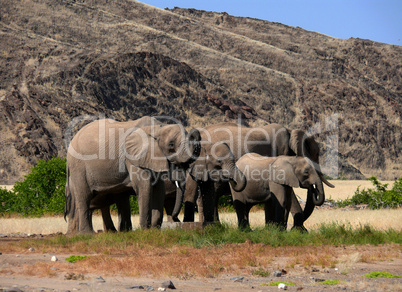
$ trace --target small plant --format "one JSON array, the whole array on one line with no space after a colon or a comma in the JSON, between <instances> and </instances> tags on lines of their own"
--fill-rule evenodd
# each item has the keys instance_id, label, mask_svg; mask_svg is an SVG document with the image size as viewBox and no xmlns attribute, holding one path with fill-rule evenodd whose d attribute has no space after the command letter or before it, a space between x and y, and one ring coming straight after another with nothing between
<instances>
[{"instance_id":1,"label":"small plant","mask_svg":"<svg viewBox=\"0 0 402 292\"><path fill-rule=\"evenodd\" d=\"M387 190L388 184L383 184L375 177L370 177L369 179L375 187L375 189L364 189L362 190L358 187L353 197L342 201L338 201L337 203L340 207L344 207L348 205L368 204L368 207L372 209L387 208L396 208L402 206L402 178L400 178L394 182L393 187L389 190Z\"/></svg>"},{"instance_id":2,"label":"small plant","mask_svg":"<svg viewBox=\"0 0 402 292\"><path fill-rule=\"evenodd\" d=\"M275 281L270 281L272 282L264 283L263 283L258 286L278 286L280 284L284 284L288 286L294 286L295 284L291 282Z\"/></svg>"},{"instance_id":3,"label":"small plant","mask_svg":"<svg viewBox=\"0 0 402 292\"><path fill-rule=\"evenodd\" d=\"M71 263L74 263L78 261L83 260L87 258L87 256L73 255L71 255L71 256L65 259L67 261Z\"/></svg>"},{"instance_id":4,"label":"small plant","mask_svg":"<svg viewBox=\"0 0 402 292\"><path fill-rule=\"evenodd\" d=\"M365 274L366 279L367 278L399 278L402 276L392 274L388 272L378 271L373 271L375 272L371 272L367 274Z\"/></svg>"},{"instance_id":5,"label":"small plant","mask_svg":"<svg viewBox=\"0 0 402 292\"><path fill-rule=\"evenodd\" d=\"M252 270L252 275L255 276L264 277L268 277L270 274L270 272L262 268L259 268L257 269L253 271Z\"/></svg>"},{"instance_id":6,"label":"small plant","mask_svg":"<svg viewBox=\"0 0 402 292\"><path fill-rule=\"evenodd\" d=\"M326 281L319 282L316 284L325 285L336 285L342 282L339 280L324 280Z\"/></svg>"}]
</instances>

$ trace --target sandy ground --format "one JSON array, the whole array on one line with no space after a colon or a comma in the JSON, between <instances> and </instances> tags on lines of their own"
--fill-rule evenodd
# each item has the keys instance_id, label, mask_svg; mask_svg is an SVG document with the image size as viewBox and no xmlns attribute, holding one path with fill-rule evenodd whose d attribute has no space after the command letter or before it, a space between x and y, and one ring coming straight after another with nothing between
<instances>
[{"instance_id":1,"label":"sandy ground","mask_svg":"<svg viewBox=\"0 0 402 292\"><path fill-rule=\"evenodd\" d=\"M147 277L126 277L124 271L100 271L96 273L83 273L75 272L75 264L68 263L64 260L70 255L66 254L57 254L58 262L51 262L52 254L29 252L18 254L9 254L3 253L0 257L0 291L109 291L146 290L139 288L151 286L156 292L164 281L172 281L178 291L233 291L237 292L250 291L279 291L277 286L264 286L264 283L275 281L293 283L295 286L288 286L289 291L393 291L402 291L402 278L390 278L368 279L363 275L375 271L385 271L395 275L402 275L402 262L400 245L398 257L366 263L359 260L359 247L347 246L345 247L330 247L330 252L345 254L340 256L339 262L335 267L305 266L299 264L289 268L285 264L290 258L279 256L266 265L265 269L271 271L269 276L263 277L253 276L250 271L240 270L234 274L221 274L215 277L179 277L175 276ZM394 246L364 246L365 253L377 253L390 248L399 248ZM324 280L339 280L336 285L323 285L318 283ZM283 275L279 277L273 275L273 271L278 269L284 271ZM15 287L21 290L6 290L11 287ZM91 257L100 256L91 253Z\"/></svg>"}]
</instances>

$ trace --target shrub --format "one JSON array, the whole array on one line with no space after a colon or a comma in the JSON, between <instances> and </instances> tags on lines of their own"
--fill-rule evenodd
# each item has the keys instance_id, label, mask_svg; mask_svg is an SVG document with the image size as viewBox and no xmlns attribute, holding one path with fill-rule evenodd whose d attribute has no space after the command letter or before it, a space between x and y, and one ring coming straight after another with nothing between
<instances>
[{"instance_id":1,"label":"shrub","mask_svg":"<svg viewBox=\"0 0 402 292\"><path fill-rule=\"evenodd\" d=\"M339 280L324 280L326 281L319 282L316 284L325 285L336 285L342 282Z\"/></svg>"},{"instance_id":2,"label":"shrub","mask_svg":"<svg viewBox=\"0 0 402 292\"><path fill-rule=\"evenodd\" d=\"M399 278L402 276L392 274L388 272L378 271L373 271L375 272L371 272L367 274L365 274L366 279L367 278Z\"/></svg>"},{"instance_id":3,"label":"shrub","mask_svg":"<svg viewBox=\"0 0 402 292\"><path fill-rule=\"evenodd\" d=\"M65 259L67 261L71 263L74 263L78 261L83 260L87 258L87 256L73 255L71 255L71 256Z\"/></svg>"},{"instance_id":4,"label":"shrub","mask_svg":"<svg viewBox=\"0 0 402 292\"><path fill-rule=\"evenodd\" d=\"M373 209L386 208L396 208L402 205L402 177L395 181L391 190L387 190L388 184L383 184L375 177L370 177L369 179L375 187L374 189L367 189L360 190L360 188L357 189L353 197L342 201L337 202L340 207L343 207L349 205L368 204L369 208Z\"/></svg>"},{"instance_id":5,"label":"shrub","mask_svg":"<svg viewBox=\"0 0 402 292\"><path fill-rule=\"evenodd\" d=\"M64 214L65 198L66 170L66 158L55 157L48 161L40 160L36 166L32 167L30 173L25 176L23 181L15 183L13 190L9 191L5 189L0 188L0 214L4 214L17 213L24 216L40 216L45 214L56 215ZM137 214L139 213L137 198L130 195L130 204L132 213ZM115 203L111 210L116 210Z\"/></svg>"},{"instance_id":6,"label":"shrub","mask_svg":"<svg viewBox=\"0 0 402 292\"><path fill-rule=\"evenodd\" d=\"M12 207L15 205L14 198L15 197L12 191L8 191L7 189L1 188L0 189L0 214L3 214L12 212Z\"/></svg>"},{"instance_id":7,"label":"shrub","mask_svg":"<svg viewBox=\"0 0 402 292\"><path fill-rule=\"evenodd\" d=\"M31 172L27 174L22 182L16 182L13 189L14 194L12 196L14 202L10 211L18 213L26 216L31 215L37 216L45 214L61 214L64 212L65 196L66 170L66 159L55 157L48 161L40 160L37 165L31 168Z\"/></svg>"}]
</instances>

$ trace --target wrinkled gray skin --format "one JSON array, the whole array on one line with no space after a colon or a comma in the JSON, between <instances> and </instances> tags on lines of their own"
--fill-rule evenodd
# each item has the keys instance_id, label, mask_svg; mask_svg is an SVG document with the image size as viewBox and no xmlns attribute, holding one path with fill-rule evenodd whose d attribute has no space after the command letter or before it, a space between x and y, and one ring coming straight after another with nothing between
<instances>
[{"instance_id":1,"label":"wrinkled gray skin","mask_svg":"<svg viewBox=\"0 0 402 292\"><path fill-rule=\"evenodd\" d=\"M108 119L95 121L85 126L75 135L68 148L67 159L66 205L65 214L68 218L68 234L75 233L90 233L94 232L92 224L92 210L97 209L103 209L115 201L118 205L120 216L126 217L130 216L129 204L123 204L133 192L138 196L140 223L141 228L146 228L160 226L163 218L163 206L165 194L164 178L172 169L185 170L191 162L198 158L200 134L197 130L193 130L188 136L185 130L179 125L153 125L140 128L135 127L129 122L122 123ZM153 119L148 116L142 119ZM123 225L123 229L128 227Z\"/></svg>"},{"instance_id":2,"label":"wrinkled gray skin","mask_svg":"<svg viewBox=\"0 0 402 292\"><path fill-rule=\"evenodd\" d=\"M290 132L285 128L278 124L269 124L263 127L255 128L251 128L232 123L219 123L221 124L210 125L201 131L202 140L214 143L221 141L228 144L236 160L247 153L257 153L264 156L273 157L281 155L298 156L305 156L315 163L314 165L318 174L323 182L332 188L334 186L326 181L321 172L319 164L319 148L313 137L308 137L302 130L294 130ZM215 183L212 188L201 190L201 196L202 200L197 201L199 207L200 221L215 222L219 220L217 204L219 195L226 194L230 194L230 189L228 183ZM291 212L294 218L294 227L305 229L303 225L304 221L310 216L315 206L310 192L304 211L301 207L294 193L292 191L291 200ZM184 197L184 222L190 222L194 221L194 216L195 202L198 196L198 190L197 185L191 182L187 181ZM323 201L325 197L323 192L322 197L315 201Z\"/></svg>"},{"instance_id":3,"label":"wrinkled gray skin","mask_svg":"<svg viewBox=\"0 0 402 292\"><path fill-rule=\"evenodd\" d=\"M230 150L229 146L225 143L219 142L214 145L201 142L201 149L199 157L189 167L186 180L196 181L200 184L213 185L214 181L227 181L236 190L240 191L245 188L246 183L245 176L236 168L234 157ZM164 181L166 195L164 205L168 222L179 222L178 216L183 200L183 196L187 181L181 180L174 182L166 177ZM105 231L116 231L110 216L109 207L102 209ZM131 227L131 216L119 216L119 222L123 222L119 227L120 232L122 225ZM129 204L127 196L127 202L116 202L119 211L124 206Z\"/></svg>"},{"instance_id":4,"label":"wrinkled gray skin","mask_svg":"<svg viewBox=\"0 0 402 292\"><path fill-rule=\"evenodd\" d=\"M249 219L249 210L256 204L261 203L265 203L265 223L277 223L281 228L286 229L287 222L292 202L291 199L293 192L292 188L301 187L309 190L315 205L321 205L324 201L324 195L323 184L312 163L309 158L290 156L266 157L255 153L248 153L241 157L236 163L237 167L243 172L247 180L247 185L243 191L237 192L232 189L232 194L234 205L237 215L239 228L250 228ZM311 190L317 195L312 197Z\"/></svg>"},{"instance_id":5,"label":"wrinkled gray skin","mask_svg":"<svg viewBox=\"0 0 402 292\"><path fill-rule=\"evenodd\" d=\"M201 140L201 150L200 155L196 161L190 165L185 183L178 189L176 194L171 181L166 181L165 186L167 190L169 189L171 193L166 192L169 203L165 199L165 207L168 218L168 221L179 222L178 216L183 200L184 191L189 182L195 182L202 187L209 186L213 186L214 182L220 182L224 181L230 184L232 188L238 191L243 190L246 185L246 181L242 172L236 167L234 157L229 147L226 143L219 142L214 144L209 143ZM180 194L182 195L180 199Z\"/></svg>"}]
</instances>

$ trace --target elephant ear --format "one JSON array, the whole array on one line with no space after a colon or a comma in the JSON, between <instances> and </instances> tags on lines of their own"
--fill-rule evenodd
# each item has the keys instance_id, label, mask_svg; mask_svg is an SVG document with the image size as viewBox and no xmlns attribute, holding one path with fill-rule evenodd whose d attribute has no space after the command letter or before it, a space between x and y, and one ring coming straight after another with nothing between
<instances>
[{"instance_id":1,"label":"elephant ear","mask_svg":"<svg viewBox=\"0 0 402 292\"><path fill-rule=\"evenodd\" d=\"M154 127L145 127L137 129L127 136L125 142L125 159L132 165L142 168L149 169L155 172L165 172L169 171L169 164L167 159L158 144L158 140L154 137L157 137L158 126Z\"/></svg>"},{"instance_id":2,"label":"elephant ear","mask_svg":"<svg viewBox=\"0 0 402 292\"><path fill-rule=\"evenodd\" d=\"M304 131L297 129L291 131L289 145L292 150L296 155L297 156L302 156L310 158L313 162L318 164L319 156L319 146L317 142L315 140L313 136L308 136Z\"/></svg>"},{"instance_id":3,"label":"elephant ear","mask_svg":"<svg viewBox=\"0 0 402 292\"><path fill-rule=\"evenodd\" d=\"M276 183L283 185L287 185L291 187L299 187L299 181L295 173L295 171L293 165L288 161L287 157L283 156L284 157L278 157L270 166L271 173L270 174L270 180Z\"/></svg>"},{"instance_id":4,"label":"elephant ear","mask_svg":"<svg viewBox=\"0 0 402 292\"><path fill-rule=\"evenodd\" d=\"M197 160L191 164L189 172L191 176L195 181L200 182L200 181L204 182L208 180L207 158L206 151L204 147L201 147L200 155L199 156Z\"/></svg>"}]
</instances>

